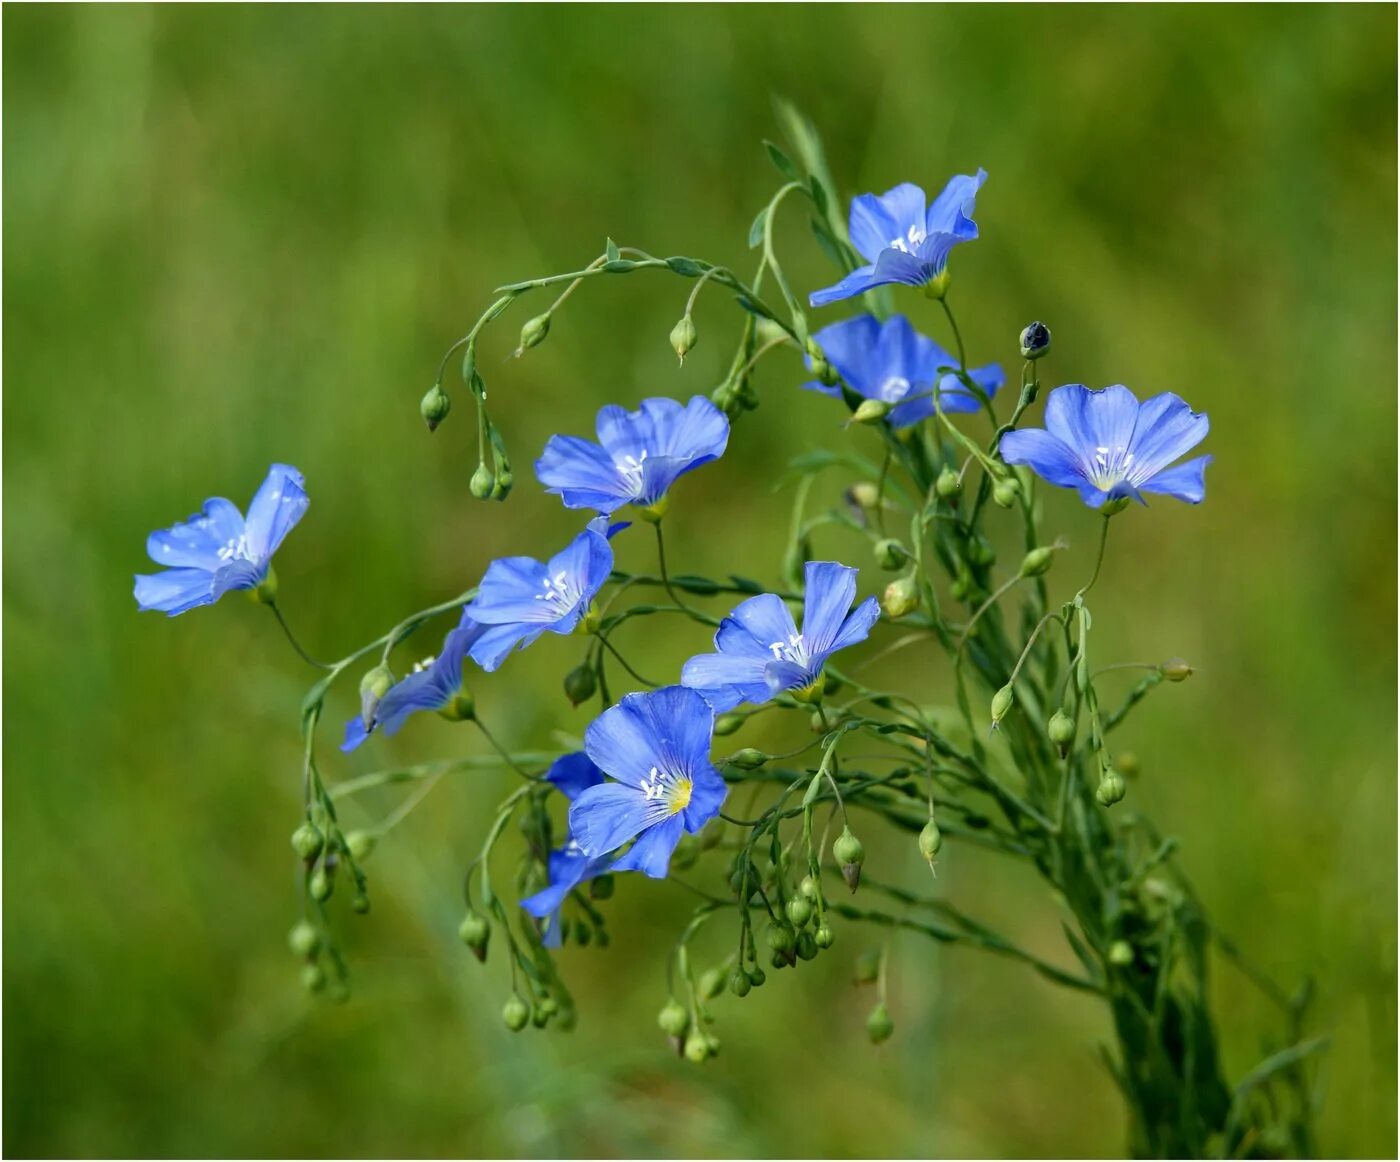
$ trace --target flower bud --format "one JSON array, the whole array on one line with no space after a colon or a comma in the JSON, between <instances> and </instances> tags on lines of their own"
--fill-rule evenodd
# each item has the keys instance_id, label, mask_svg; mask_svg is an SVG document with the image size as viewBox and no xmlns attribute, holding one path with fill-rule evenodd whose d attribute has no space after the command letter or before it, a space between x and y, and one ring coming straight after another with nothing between
<instances>
[{"instance_id":1,"label":"flower bud","mask_svg":"<svg viewBox=\"0 0 1400 1162\"><path fill-rule=\"evenodd\" d=\"M672 997L658 1014L657 1022L659 1026L668 1036L678 1038L684 1036L690 1022L687 1010L676 1000Z\"/></svg>"},{"instance_id":2,"label":"flower bud","mask_svg":"<svg viewBox=\"0 0 1400 1162\"><path fill-rule=\"evenodd\" d=\"M461 940L473 953L479 961L485 962L490 936L490 926L486 918L474 911L469 911L459 925L458 933Z\"/></svg>"},{"instance_id":3,"label":"flower bud","mask_svg":"<svg viewBox=\"0 0 1400 1162\"><path fill-rule=\"evenodd\" d=\"M930 818L921 831L918 838L918 845L920 852L927 862L932 864L942 845L942 834L934 819Z\"/></svg>"},{"instance_id":4,"label":"flower bud","mask_svg":"<svg viewBox=\"0 0 1400 1162\"><path fill-rule=\"evenodd\" d=\"M917 584L912 577L906 576L893 581L886 587L881 602L882 610L889 619L896 619L916 610L920 603L920 596Z\"/></svg>"},{"instance_id":5,"label":"flower bud","mask_svg":"<svg viewBox=\"0 0 1400 1162\"><path fill-rule=\"evenodd\" d=\"M950 585L949 591L954 600L964 603L969 597L973 588L973 579L965 567L961 567L957 576Z\"/></svg>"},{"instance_id":6,"label":"flower bud","mask_svg":"<svg viewBox=\"0 0 1400 1162\"><path fill-rule=\"evenodd\" d=\"M1194 671L1192 667L1183 658L1175 657L1162 663L1159 670L1167 680L1174 682L1181 682L1187 679Z\"/></svg>"},{"instance_id":7,"label":"flower bud","mask_svg":"<svg viewBox=\"0 0 1400 1162\"><path fill-rule=\"evenodd\" d=\"M345 842L351 856L358 862L368 858L373 851L377 843L377 836L365 830L355 830L346 835Z\"/></svg>"},{"instance_id":8,"label":"flower bud","mask_svg":"<svg viewBox=\"0 0 1400 1162\"><path fill-rule=\"evenodd\" d=\"M394 675L386 664L382 663L363 674L359 688L361 703L361 718L364 723L373 724L375 712L380 701L394 683Z\"/></svg>"},{"instance_id":9,"label":"flower bud","mask_svg":"<svg viewBox=\"0 0 1400 1162\"><path fill-rule=\"evenodd\" d=\"M996 553L994 548L986 537L978 534L969 541L966 551L967 559L974 565L988 567L996 562Z\"/></svg>"},{"instance_id":10,"label":"flower bud","mask_svg":"<svg viewBox=\"0 0 1400 1162\"><path fill-rule=\"evenodd\" d=\"M1020 576L1024 578L1036 577L1042 575L1048 571L1053 563L1054 549L1048 546L1040 546L1030 550L1023 559L1020 569Z\"/></svg>"},{"instance_id":11,"label":"flower bud","mask_svg":"<svg viewBox=\"0 0 1400 1162\"><path fill-rule=\"evenodd\" d=\"M797 955L801 960L810 961L818 955L818 947L812 932L804 929L797 935L796 950Z\"/></svg>"},{"instance_id":12,"label":"flower bud","mask_svg":"<svg viewBox=\"0 0 1400 1162\"><path fill-rule=\"evenodd\" d=\"M909 553L898 540L887 538L877 542L874 549L875 559L881 568L892 571L900 568L909 558Z\"/></svg>"},{"instance_id":13,"label":"flower bud","mask_svg":"<svg viewBox=\"0 0 1400 1162\"><path fill-rule=\"evenodd\" d=\"M509 495L513 487L513 472L507 467L503 467L495 476L490 498L497 501L504 501Z\"/></svg>"},{"instance_id":14,"label":"flower bud","mask_svg":"<svg viewBox=\"0 0 1400 1162\"><path fill-rule=\"evenodd\" d=\"M305 860L313 859L320 853L324 845L324 838L320 830L310 822L305 822L294 831L291 838L292 846L299 857Z\"/></svg>"},{"instance_id":15,"label":"flower bud","mask_svg":"<svg viewBox=\"0 0 1400 1162\"><path fill-rule=\"evenodd\" d=\"M800 928L807 923L813 913L811 903L800 895L796 895L787 901L785 910L788 919L795 927Z\"/></svg>"},{"instance_id":16,"label":"flower bud","mask_svg":"<svg viewBox=\"0 0 1400 1162\"><path fill-rule=\"evenodd\" d=\"M884 1002L878 1002L867 1018L866 1026L868 1035L872 1043L879 1044L885 1041L892 1035L894 1026Z\"/></svg>"},{"instance_id":17,"label":"flower bud","mask_svg":"<svg viewBox=\"0 0 1400 1162\"><path fill-rule=\"evenodd\" d=\"M841 873L849 889L853 892L857 889L865 853L862 844L847 824L833 844L833 854L836 860L841 866Z\"/></svg>"},{"instance_id":18,"label":"flower bud","mask_svg":"<svg viewBox=\"0 0 1400 1162\"><path fill-rule=\"evenodd\" d=\"M327 982L326 975L319 965L313 964L308 964L302 969L301 978L302 985L308 992L319 993L325 989Z\"/></svg>"},{"instance_id":19,"label":"flower bud","mask_svg":"<svg viewBox=\"0 0 1400 1162\"><path fill-rule=\"evenodd\" d=\"M1010 509L1015 503L1016 497L1019 492L1019 482L1013 477L1008 476L997 481L993 486L992 495L994 501L999 507Z\"/></svg>"},{"instance_id":20,"label":"flower bud","mask_svg":"<svg viewBox=\"0 0 1400 1162\"><path fill-rule=\"evenodd\" d=\"M785 924L773 924L767 929L766 938L768 946L776 953L786 954L792 952L796 943L796 936L792 928Z\"/></svg>"},{"instance_id":21,"label":"flower bud","mask_svg":"<svg viewBox=\"0 0 1400 1162\"><path fill-rule=\"evenodd\" d=\"M576 707L589 700L597 690L596 672L592 666L584 662L572 670L566 676L564 682L564 691L571 704Z\"/></svg>"},{"instance_id":22,"label":"flower bud","mask_svg":"<svg viewBox=\"0 0 1400 1162\"><path fill-rule=\"evenodd\" d=\"M679 320L670 333L670 344L677 353L679 360L683 363L685 357L697 342L698 336L697 329L690 315L686 314Z\"/></svg>"},{"instance_id":23,"label":"flower bud","mask_svg":"<svg viewBox=\"0 0 1400 1162\"><path fill-rule=\"evenodd\" d=\"M713 734L717 736L725 736L737 732L745 722L745 715L730 712L726 712L716 718L713 730Z\"/></svg>"},{"instance_id":24,"label":"flower bud","mask_svg":"<svg viewBox=\"0 0 1400 1162\"><path fill-rule=\"evenodd\" d=\"M1120 968L1130 966L1135 958L1132 946L1126 941L1122 939L1113 941L1108 950L1107 957L1110 964Z\"/></svg>"},{"instance_id":25,"label":"flower bud","mask_svg":"<svg viewBox=\"0 0 1400 1162\"><path fill-rule=\"evenodd\" d=\"M312 898L318 902L323 902L329 898L333 891L333 877L323 868L317 868L310 878L308 885L308 891Z\"/></svg>"},{"instance_id":26,"label":"flower bud","mask_svg":"<svg viewBox=\"0 0 1400 1162\"><path fill-rule=\"evenodd\" d=\"M691 1030L685 1040L684 1049L684 1054L687 1059L696 1064L704 1062L710 1055L709 1038L703 1030L696 1028Z\"/></svg>"},{"instance_id":27,"label":"flower bud","mask_svg":"<svg viewBox=\"0 0 1400 1162\"><path fill-rule=\"evenodd\" d=\"M818 883L811 875L806 875L799 885L799 894L810 902L815 902L820 899L820 889Z\"/></svg>"},{"instance_id":28,"label":"flower bud","mask_svg":"<svg viewBox=\"0 0 1400 1162\"><path fill-rule=\"evenodd\" d=\"M530 1008L518 994L512 994L505 1003L502 1010L502 1018L507 1028L513 1032L518 1032L524 1029L530 1018Z\"/></svg>"},{"instance_id":29,"label":"flower bud","mask_svg":"<svg viewBox=\"0 0 1400 1162\"><path fill-rule=\"evenodd\" d=\"M824 357L817 355L812 357L812 370L819 382L826 386L834 386L839 380L839 374Z\"/></svg>"},{"instance_id":30,"label":"flower bud","mask_svg":"<svg viewBox=\"0 0 1400 1162\"><path fill-rule=\"evenodd\" d=\"M727 760L728 764L742 770L752 770L762 766L767 760L768 756L752 747L747 747L736 752Z\"/></svg>"},{"instance_id":31,"label":"flower bud","mask_svg":"<svg viewBox=\"0 0 1400 1162\"><path fill-rule=\"evenodd\" d=\"M479 463L470 480L469 489L472 496L479 500L487 500L490 496L495 485L494 475L484 462Z\"/></svg>"},{"instance_id":32,"label":"flower bud","mask_svg":"<svg viewBox=\"0 0 1400 1162\"><path fill-rule=\"evenodd\" d=\"M544 340L549 332L551 320L550 312L546 312L529 320L523 325L520 336L519 351L523 351L535 347Z\"/></svg>"},{"instance_id":33,"label":"flower bud","mask_svg":"<svg viewBox=\"0 0 1400 1162\"><path fill-rule=\"evenodd\" d=\"M814 938L817 947L821 949L829 949L834 942L834 933L828 924L822 924L817 929Z\"/></svg>"},{"instance_id":34,"label":"flower bud","mask_svg":"<svg viewBox=\"0 0 1400 1162\"><path fill-rule=\"evenodd\" d=\"M1051 333L1048 327L1041 322L1037 321L1025 326L1020 336L1020 348L1022 357L1029 360L1035 360L1041 358L1049 352L1051 345Z\"/></svg>"},{"instance_id":35,"label":"flower bud","mask_svg":"<svg viewBox=\"0 0 1400 1162\"><path fill-rule=\"evenodd\" d=\"M858 985L873 983L878 979L880 967L880 956L878 952L872 950L861 953L856 960L853 971L854 983Z\"/></svg>"},{"instance_id":36,"label":"flower bud","mask_svg":"<svg viewBox=\"0 0 1400 1162\"><path fill-rule=\"evenodd\" d=\"M761 967L755 964L748 971L748 976L751 983L755 988L760 987L766 982L766 975Z\"/></svg>"},{"instance_id":37,"label":"flower bud","mask_svg":"<svg viewBox=\"0 0 1400 1162\"><path fill-rule=\"evenodd\" d=\"M872 398L867 398L861 402L852 414L852 422L863 424L874 424L884 420L892 409L892 405L885 401Z\"/></svg>"},{"instance_id":38,"label":"flower bud","mask_svg":"<svg viewBox=\"0 0 1400 1162\"><path fill-rule=\"evenodd\" d=\"M720 968L711 968L702 974L697 983L697 990L702 998L708 1000L718 996L725 986L725 974Z\"/></svg>"},{"instance_id":39,"label":"flower bud","mask_svg":"<svg viewBox=\"0 0 1400 1162\"><path fill-rule=\"evenodd\" d=\"M730 992L734 995L742 998L750 992L753 985L748 974L742 967L736 966L730 975L728 985Z\"/></svg>"},{"instance_id":40,"label":"flower bud","mask_svg":"<svg viewBox=\"0 0 1400 1162\"><path fill-rule=\"evenodd\" d=\"M1074 720L1061 709L1057 709L1050 719L1047 725L1047 732L1050 740L1059 750L1062 757L1073 740L1076 732Z\"/></svg>"},{"instance_id":41,"label":"flower bud","mask_svg":"<svg viewBox=\"0 0 1400 1162\"><path fill-rule=\"evenodd\" d=\"M944 467L936 479L934 488L936 496L953 504L963 488L961 475L950 467Z\"/></svg>"},{"instance_id":42,"label":"flower bud","mask_svg":"<svg viewBox=\"0 0 1400 1162\"><path fill-rule=\"evenodd\" d=\"M320 939L314 927L308 921L301 921L296 924L290 932L288 938L289 945L294 955L301 957L309 957L315 954L320 946Z\"/></svg>"},{"instance_id":43,"label":"flower bud","mask_svg":"<svg viewBox=\"0 0 1400 1162\"><path fill-rule=\"evenodd\" d=\"M444 420L450 411L451 403L450 399L438 384L434 384L424 396L420 402L420 413L430 432L435 430L438 425Z\"/></svg>"},{"instance_id":44,"label":"flower bud","mask_svg":"<svg viewBox=\"0 0 1400 1162\"><path fill-rule=\"evenodd\" d=\"M867 481L862 481L854 484L848 489L848 495L851 501L859 507L866 510L873 510L881 504L881 495L879 487L874 483Z\"/></svg>"},{"instance_id":45,"label":"flower bud","mask_svg":"<svg viewBox=\"0 0 1400 1162\"><path fill-rule=\"evenodd\" d=\"M351 906L353 911L362 915L367 914L370 910L370 898L363 892L359 892L353 897Z\"/></svg>"},{"instance_id":46,"label":"flower bud","mask_svg":"<svg viewBox=\"0 0 1400 1162\"><path fill-rule=\"evenodd\" d=\"M1096 797L1099 803L1105 807L1110 807L1123 799L1126 793L1126 785L1121 775L1114 771L1110 770L1103 775L1096 792Z\"/></svg>"},{"instance_id":47,"label":"flower bud","mask_svg":"<svg viewBox=\"0 0 1400 1162\"><path fill-rule=\"evenodd\" d=\"M1014 692L1012 686L1008 684L997 691L994 695L991 702L991 714L992 724L994 728L998 725L1012 706L1014 699Z\"/></svg>"}]
</instances>

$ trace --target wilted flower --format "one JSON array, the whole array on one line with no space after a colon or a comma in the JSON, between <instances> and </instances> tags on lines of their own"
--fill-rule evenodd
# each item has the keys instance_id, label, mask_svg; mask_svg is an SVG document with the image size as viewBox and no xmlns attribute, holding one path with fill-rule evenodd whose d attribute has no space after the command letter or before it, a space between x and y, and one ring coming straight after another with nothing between
<instances>
[{"instance_id":1,"label":"wilted flower","mask_svg":"<svg viewBox=\"0 0 1400 1162\"><path fill-rule=\"evenodd\" d=\"M861 396L893 405L887 420L894 427L910 426L935 413L934 391L938 393L938 404L945 413L974 412L982 405L954 373L940 373L939 369L957 366L957 361L933 340L915 331L905 316L894 315L882 324L873 315L865 314L829 326L813 335L827 359L840 373L846 384ZM967 375L991 398L1004 383L1004 374L997 364L969 370ZM810 380L804 388L840 398L840 387Z\"/></svg>"},{"instance_id":2,"label":"wilted flower","mask_svg":"<svg viewBox=\"0 0 1400 1162\"><path fill-rule=\"evenodd\" d=\"M729 432L729 421L707 398L696 396L686 406L666 397L644 400L639 411L629 413L616 404L603 407L597 417L598 444L579 437L558 435L551 437L536 465L536 474L549 492L559 494L567 508L591 508L608 515L629 504L658 510L677 477L724 454Z\"/></svg>"},{"instance_id":3,"label":"wilted flower","mask_svg":"<svg viewBox=\"0 0 1400 1162\"><path fill-rule=\"evenodd\" d=\"M813 308L853 297L877 286L896 283L922 287L941 275L953 246L979 236L973 217L976 196L987 175L980 168L975 176L960 175L953 177L930 206L922 188L905 182L881 195L865 194L853 199L849 220L850 241L868 264L850 273L837 284L809 295Z\"/></svg>"},{"instance_id":4,"label":"wilted flower","mask_svg":"<svg viewBox=\"0 0 1400 1162\"><path fill-rule=\"evenodd\" d=\"M805 591L802 633L798 631L791 613L782 599L769 593L744 600L722 623L715 637L716 653L691 657L682 670L682 684L700 691L716 712L728 711L743 702L763 703L785 690L806 690L820 681L824 664L834 652L864 640L881 612L875 598L868 598L852 611L858 570L832 562L808 562L805 567Z\"/></svg>"},{"instance_id":5,"label":"wilted flower","mask_svg":"<svg viewBox=\"0 0 1400 1162\"><path fill-rule=\"evenodd\" d=\"M1002 436L1000 452L1007 463L1027 465L1053 485L1076 488L1086 504L1095 509L1109 502L1131 498L1145 504L1142 493L1164 494L1193 504L1204 499L1204 470L1212 458L1209 454L1172 466L1174 462L1201 442L1209 431L1209 421L1205 413L1196 413L1175 393L1162 393L1140 404L1133 392L1119 384L1095 391L1077 383L1056 388L1046 401L1045 428L1011 431Z\"/></svg>"},{"instance_id":6,"label":"wilted flower","mask_svg":"<svg viewBox=\"0 0 1400 1162\"><path fill-rule=\"evenodd\" d=\"M615 870L639 870L656 879L666 876L671 855L683 832L695 832L718 813L728 789L709 759L714 713L698 692L679 685L628 695L589 724L584 740L588 757L615 781L584 790L573 803L569 818L570 831L585 855L599 856L615 850L635 837L637 842L613 865Z\"/></svg>"},{"instance_id":7,"label":"wilted flower","mask_svg":"<svg viewBox=\"0 0 1400 1162\"><path fill-rule=\"evenodd\" d=\"M157 610L172 616L217 600L229 590L258 588L269 575L271 555L305 512L309 503L301 472L287 465L275 463L249 506L247 519L231 501L217 497L206 501L201 512L168 529L150 534L146 550L153 561L168 567L158 574L135 576L135 597L141 610Z\"/></svg>"}]
</instances>

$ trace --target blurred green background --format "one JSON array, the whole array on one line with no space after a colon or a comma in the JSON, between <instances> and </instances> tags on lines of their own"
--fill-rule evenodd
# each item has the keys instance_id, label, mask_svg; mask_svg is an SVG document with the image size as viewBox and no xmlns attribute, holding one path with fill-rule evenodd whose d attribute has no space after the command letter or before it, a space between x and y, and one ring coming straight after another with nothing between
<instances>
[{"instance_id":1,"label":"blurred green background","mask_svg":"<svg viewBox=\"0 0 1400 1162\"><path fill-rule=\"evenodd\" d=\"M1125 1141L1118 1100L1094 1050L1109 1030L1096 1006L1007 963L901 936L892 947L893 1040L876 1050L862 1032L871 997L849 986L850 959L875 938L846 926L831 954L718 1009L724 1053L701 1069L670 1058L653 1022L665 995L663 962L690 903L677 887L629 879L611 905L613 946L563 955L582 1012L577 1032L510 1036L499 1023L503 963L479 967L457 943L459 870L477 849L507 776L448 779L371 858L373 914L343 917L356 989L344 1007L307 1001L284 940L299 905L288 836L299 815L297 703L309 679L265 613L238 599L173 620L137 613L130 592L146 536L219 494L244 505L273 459L301 466L314 502L278 558L285 612L313 651L334 657L473 583L493 555L553 552L578 524L534 483L528 464L551 431L586 431L600 403L709 390L719 379L740 319L722 292L701 294L699 346L680 371L665 340L691 284L651 273L593 283L569 302L544 346L505 364L527 304L487 335L481 362L519 470L507 507L470 500L475 438L468 401L430 438L416 412L440 355L503 282L583 266L605 239L749 267L743 234L776 183L758 142L777 135L770 97L788 95L820 125L844 195L986 167L978 242L956 254L954 298L973 359L1014 365L1016 332L1038 316L1056 331L1045 378L1178 391L1212 416L1210 500L1198 509L1163 501L1121 520L1094 603L1101 659L1190 658L1199 675L1153 694L1121 737L1144 763L1131 795L1171 833L1220 925L1290 987L1311 972L1320 984L1314 1029L1331 1033L1319 1146L1330 1155L1395 1153L1396 11L1391 7L5 7L4 1132L9 1155L964 1155L1117 1153ZM737 426L727 459L678 487L670 545L676 570L777 577L789 496L770 487L792 454L848 440L831 401L796 393L797 362L779 354L760 371L763 406ZM582 643L552 637L476 684L484 716L513 747L544 747L586 725L557 687ZM955 848L942 859L937 891L1063 962L1056 907L1032 878ZM1232 1077L1254 1065L1275 1017L1227 964L1213 979ZM330 776L480 748L474 733L431 719L344 761L326 744ZM1051 580L1072 587L1089 568L1092 516L1056 491L1045 526L1075 544ZM662 674L702 645L693 629L669 625L633 634L638 667ZM797 213L778 232L793 280L804 292L832 280ZM869 868L926 885L911 843L881 838ZM886 667L931 696L945 688L940 656ZM862 544L832 535L818 548L863 566L863 592L884 583ZM932 306L913 296L902 306L939 335ZM619 548L623 565L649 564L641 539Z\"/></svg>"}]
</instances>

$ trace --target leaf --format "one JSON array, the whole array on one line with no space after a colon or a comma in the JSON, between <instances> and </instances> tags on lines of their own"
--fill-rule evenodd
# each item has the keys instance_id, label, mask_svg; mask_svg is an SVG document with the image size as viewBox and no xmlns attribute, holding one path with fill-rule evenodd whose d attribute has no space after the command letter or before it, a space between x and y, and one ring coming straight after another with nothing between
<instances>
[{"instance_id":1,"label":"leaf","mask_svg":"<svg viewBox=\"0 0 1400 1162\"><path fill-rule=\"evenodd\" d=\"M799 172L793 162L780 148L770 141L764 140L763 144L768 154L770 160L781 176L789 181L800 182L801 178Z\"/></svg>"},{"instance_id":2,"label":"leaf","mask_svg":"<svg viewBox=\"0 0 1400 1162\"><path fill-rule=\"evenodd\" d=\"M609 237L606 241L606 246L605 250L606 256L608 262L618 261L620 257L620 253L618 248L614 241Z\"/></svg>"},{"instance_id":3,"label":"leaf","mask_svg":"<svg viewBox=\"0 0 1400 1162\"><path fill-rule=\"evenodd\" d=\"M755 218L749 230L747 244L750 249L756 248L763 240L769 208L765 206L759 212Z\"/></svg>"},{"instance_id":4,"label":"leaf","mask_svg":"<svg viewBox=\"0 0 1400 1162\"><path fill-rule=\"evenodd\" d=\"M743 576L732 574L728 577L734 587L744 592L752 594L759 594L765 592L764 587L758 582Z\"/></svg>"},{"instance_id":5,"label":"leaf","mask_svg":"<svg viewBox=\"0 0 1400 1162\"><path fill-rule=\"evenodd\" d=\"M707 265L685 256L676 256L666 259L667 266L675 273L685 277L697 277L710 267Z\"/></svg>"},{"instance_id":6,"label":"leaf","mask_svg":"<svg viewBox=\"0 0 1400 1162\"><path fill-rule=\"evenodd\" d=\"M613 259L605 262L602 268L605 272L614 273L624 273L629 272L635 269L637 265L636 261L621 259Z\"/></svg>"},{"instance_id":7,"label":"leaf","mask_svg":"<svg viewBox=\"0 0 1400 1162\"><path fill-rule=\"evenodd\" d=\"M830 201L825 187L816 175L809 175L809 188L813 202L820 214L825 215L829 212Z\"/></svg>"},{"instance_id":8,"label":"leaf","mask_svg":"<svg viewBox=\"0 0 1400 1162\"><path fill-rule=\"evenodd\" d=\"M822 251L831 262L840 269L845 270L847 266L845 259L839 246L831 234L829 228L822 219L814 217L810 220L813 233Z\"/></svg>"},{"instance_id":9,"label":"leaf","mask_svg":"<svg viewBox=\"0 0 1400 1162\"><path fill-rule=\"evenodd\" d=\"M736 299L741 307L752 314L762 318L773 319L774 317L763 305L745 295L736 295Z\"/></svg>"}]
</instances>

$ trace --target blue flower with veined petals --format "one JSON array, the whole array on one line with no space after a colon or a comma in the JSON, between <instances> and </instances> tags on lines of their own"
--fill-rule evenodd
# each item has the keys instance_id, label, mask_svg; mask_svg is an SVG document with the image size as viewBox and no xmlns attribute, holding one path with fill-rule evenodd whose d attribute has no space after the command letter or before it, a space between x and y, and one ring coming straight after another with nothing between
<instances>
[{"instance_id":1,"label":"blue flower with veined petals","mask_svg":"<svg viewBox=\"0 0 1400 1162\"><path fill-rule=\"evenodd\" d=\"M371 732L378 730L387 736L397 733L410 715L422 711L451 711L462 687L464 662L472 646L486 634L488 628L476 623L464 612L459 625L447 634L439 654L416 665L411 673L393 685L361 715L357 715L346 723L342 751L349 752L361 745Z\"/></svg>"},{"instance_id":2,"label":"blue flower with veined petals","mask_svg":"<svg viewBox=\"0 0 1400 1162\"><path fill-rule=\"evenodd\" d=\"M598 412L597 425L598 444L576 436L552 436L536 464L537 477L549 492L559 494L567 508L590 508L607 515L629 504L645 509L659 509L674 481L685 473L724 454L729 433L729 421L707 398L697 396L684 405L667 397L644 400L639 411L629 413L617 405L607 405Z\"/></svg>"},{"instance_id":3,"label":"blue flower with veined petals","mask_svg":"<svg viewBox=\"0 0 1400 1162\"><path fill-rule=\"evenodd\" d=\"M787 605L774 594L763 594L745 600L723 621L715 637L716 653L692 657L683 667L681 683L700 692L716 712L725 712L744 702L763 703L785 690L805 690L819 681L824 664L833 653L864 640L879 616L879 605L873 596L851 610L856 591L856 569L831 562L810 562L806 564L803 628L799 633Z\"/></svg>"},{"instance_id":4,"label":"blue flower with veined petals","mask_svg":"<svg viewBox=\"0 0 1400 1162\"><path fill-rule=\"evenodd\" d=\"M812 336L828 360L848 386L861 396L895 405L887 416L890 425L905 428L934 414L934 391L944 413L975 412L982 404L955 373L940 373L939 368L957 367L957 361L933 340L915 331L905 316L894 315L882 324L873 315L865 314L826 327ZM1000 366L993 364L967 371L968 376L990 399L1006 380ZM811 380L802 387L840 398L840 387Z\"/></svg>"},{"instance_id":5,"label":"blue flower with veined petals","mask_svg":"<svg viewBox=\"0 0 1400 1162\"><path fill-rule=\"evenodd\" d=\"M247 519L231 501L219 497L206 501L201 512L168 529L152 533L147 540L147 552L154 562L168 567L154 575L136 575L134 595L141 610L157 610L173 616L202 605L211 604L229 590L257 588L268 576L272 554L305 512L309 503L301 472L287 465L275 463L249 506Z\"/></svg>"},{"instance_id":6,"label":"blue flower with veined petals","mask_svg":"<svg viewBox=\"0 0 1400 1162\"><path fill-rule=\"evenodd\" d=\"M1142 493L1164 494L1195 505L1205 498L1204 472L1212 457L1206 454L1177 465L1173 463L1199 444L1209 432L1209 421L1205 413L1196 413L1175 393L1162 393L1140 404L1133 392L1121 384L1094 391L1079 383L1057 387L1047 398L1044 429L1011 430L1001 438L1000 451L1006 463L1026 465L1052 484L1077 489L1085 503L1092 508L1129 498L1145 503Z\"/></svg>"},{"instance_id":7,"label":"blue flower with veined petals","mask_svg":"<svg viewBox=\"0 0 1400 1162\"><path fill-rule=\"evenodd\" d=\"M613 857L611 852L596 856L587 856L574 838L569 837L562 846L550 852L547 865L549 886L521 901L521 906L526 912L542 921L543 942L546 947L556 947L563 941L559 913L566 898L576 888L610 869ZM589 788L604 784L604 775L584 752L560 756L544 777L572 801Z\"/></svg>"},{"instance_id":8,"label":"blue flower with veined petals","mask_svg":"<svg viewBox=\"0 0 1400 1162\"><path fill-rule=\"evenodd\" d=\"M614 870L639 870L656 879L666 876L671 855L683 832L695 832L718 813L728 789L709 759L715 712L698 692L682 686L670 686L650 692L629 694L591 723L584 736L587 756L614 781L582 791L569 813L570 832L586 856L601 856L636 838L635 844L613 864Z\"/></svg>"},{"instance_id":9,"label":"blue flower with veined petals","mask_svg":"<svg viewBox=\"0 0 1400 1162\"><path fill-rule=\"evenodd\" d=\"M524 556L492 561L465 613L487 629L473 644L470 655L485 670L494 672L513 649L527 646L547 631L563 635L571 634L588 611L596 594L611 574L614 559L608 537L627 525L618 524L609 529L606 517L598 517L563 550L546 563Z\"/></svg>"},{"instance_id":10,"label":"blue flower with veined petals","mask_svg":"<svg viewBox=\"0 0 1400 1162\"><path fill-rule=\"evenodd\" d=\"M981 168L975 176L955 175L930 205L922 188L906 182L881 195L865 194L853 199L849 220L850 241L867 262L833 286L810 294L810 306L817 307L859 295L877 286L896 283L922 287L941 275L953 246L978 237L978 226L972 219L976 196L987 176Z\"/></svg>"}]
</instances>

